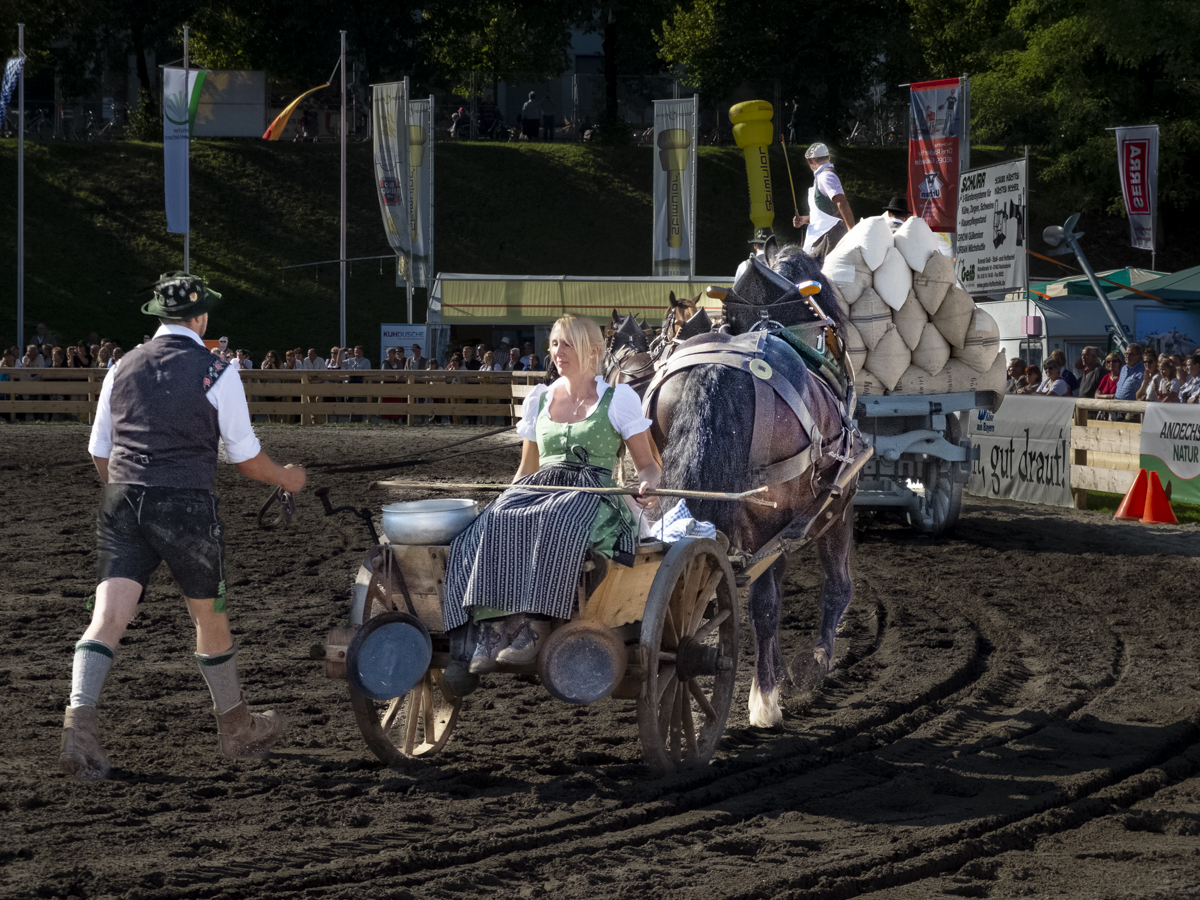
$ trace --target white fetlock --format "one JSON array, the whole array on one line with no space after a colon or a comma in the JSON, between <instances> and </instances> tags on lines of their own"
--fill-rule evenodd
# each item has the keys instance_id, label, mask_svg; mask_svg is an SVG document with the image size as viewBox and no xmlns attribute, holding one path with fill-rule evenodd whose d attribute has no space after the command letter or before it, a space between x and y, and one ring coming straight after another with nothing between
<instances>
[{"instance_id":1,"label":"white fetlock","mask_svg":"<svg viewBox=\"0 0 1200 900\"><path fill-rule=\"evenodd\" d=\"M782 709L779 699L780 690L778 686L768 694L764 695L760 690L756 678L752 680L749 697L749 720L751 727L774 728L782 723Z\"/></svg>"}]
</instances>

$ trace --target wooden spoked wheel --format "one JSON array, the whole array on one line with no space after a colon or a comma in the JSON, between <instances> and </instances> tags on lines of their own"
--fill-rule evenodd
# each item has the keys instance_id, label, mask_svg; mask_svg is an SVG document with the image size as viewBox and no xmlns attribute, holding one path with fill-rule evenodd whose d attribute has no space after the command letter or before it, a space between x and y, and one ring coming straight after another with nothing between
<instances>
[{"instance_id":1,"label":"wooden spoked wheel","mask_svg":"<svg viewBox=\"0 0 1200 900\"><path fill-rule=\"evenodd\" d=\"M734 690L737 662L739 620L736 585L728 559L718 543L709 539L686 539L675 544L664 558L649 591L642 624L640 652L644 669L644 685L637 702L639 731L647 764L657 774L671 774L687 763L708 763L724 730Z\"/></svg>"},{"instance_id":2,"label":"wooden spoked wheel","mask_svg":"<svg viewBox=\"0 0 1200 900\"><path fill-rule=\"evenodd\" d=\"M454 730L463 699L455 696L444 687L443 669L431 667L416 686L408 694L378 703L350 688L351 703L357 723L367 745L378 758L387 765L394 765L407 758L433 755L443 749Z\"/></svg>"},{"instance_id":3,"label":"wooden spoked wheel","mask_svg":"<svg viewBox=\"0 0 1200 900\"><path fill-rule=\"evenodd\" d=\"M432 663L420 681L407 694L382 701L376 701L361 694L350 685L349 692L355 719L368 747L385 765L396 765L406 758L433 755L443 749L453 732L463 700L446 689L443 676L445 666L450 662L446 646L439 647L435 637ZM397 604L391 591L383 589L373 580L368 589L363 615L364 624L372 618L387 612L406 611Z\"/></svg>"}]
</instances>

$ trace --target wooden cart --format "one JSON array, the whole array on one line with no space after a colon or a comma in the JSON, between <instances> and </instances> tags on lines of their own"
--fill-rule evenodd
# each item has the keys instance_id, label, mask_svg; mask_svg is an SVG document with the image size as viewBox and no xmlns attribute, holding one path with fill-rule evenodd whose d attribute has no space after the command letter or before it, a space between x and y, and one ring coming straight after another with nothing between
<instances>
[{"instance_id":1,"label":"wooden cart","mask_svg":"<svg viewBox=\"0 0 1200 900\"><path fill-rule=\"evenodd\" d=\"M733 694L737 666L739 622L738 593L775 561L779 553L731 561L723 535L717 540L690 537L671 545L643 543L630 567L605 559L588 560L580 576L578 606L572 619L557 624L534 665L500 665L499 673L537 674L550 694L571 703L588 703L606 697L634 700L645 759L655 773L669 773L686 764L709 762L723 733ZM375 701L355 688L352 670L350 696L357 723L370 749L387 765L440 752L452 735L466 697L477 687L479 678L466 670L476 633L470 624L447 632L442 617L447 546L384 545L373 548L359 574L359 600L351 615L351 629L335 629L326 645L326 671L332 677L347 677L347 666L355 666L355 646L374 624L417 618L426 630L431 648L428 667L412 689L399 696Z\"/></svg>"}]
</instances>

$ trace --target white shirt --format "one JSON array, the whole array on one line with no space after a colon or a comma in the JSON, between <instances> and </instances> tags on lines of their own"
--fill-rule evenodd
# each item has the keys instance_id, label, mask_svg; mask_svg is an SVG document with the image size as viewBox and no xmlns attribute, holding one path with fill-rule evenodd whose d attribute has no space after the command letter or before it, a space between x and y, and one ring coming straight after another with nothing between
<instances>
[{"instance_id":1,"label":"white shirt","mask_svg":"<svg viewBox=\"0 0 1200 900\"><path fill-rule=\"evenodd\" d=\"M1035 392L1041 394L1052 394L1060 396L1068 396L1070 393L1070 388L1061 377L1053 380L1043 378Z\"/></svg>"},{"instance_id":2,"label":"white shirt","mask_svg":"<svg viewBox=\"0 0 1200 900\"><path fill-rule=\"evenodd\" d=\"M310 360L306 355L300 362L297 368L304 370L321 370L325 369L326 365L325 359L318 356L315 360Z\"/></svg>"},{"instance_id":3,"label":"white shirt","mask_svg":"<svg viewBox=\"0 0 1200 900\"><path fill-rule=\"evenodd\" d=\"M819 167L814 174L814 183L808 192L809 218L803 249L807 252L811 250L817 240L843 220L839 216L826 214L816 207L816 195L818 191L830 200L839 194L845 194L844 189L830 162Z\"/></svg>"},{"instance_id":4,"label":"white shirt","mask_svg":"<svg viewBox=\"0 0 1200 900\"><path fill-rule=\"evenodd\" d=\"M217 412L220 434L224 442L226 456L230 463L246 462L261 453L261 446L252 428L243 386L235 365L230 365L206 394L207 399ZM111 394L115 374L119 369L119 364L109 369L102 386L88 448L92 456L109 458L112 446ZM156 332L154 338L169 335L188 336L203 348L203 340L193 331L185 326L162 324Z\"/></svg>"},{"instance_id":5,"label":"white shirt","mask_svg":"<svg viewBox=\"0 0 1200 900\"><path fill-rule=\"evenodd\" d=\"M647 430L653 422L642 414L641 401L636 392L627 384L618 384L609 407L609 421L625 441ZM536 425L541 397L567 381L564 377L550 385L537 385L527 396L522 405L522 416L516 428L517 433L526 440L536 441ZM587 417L595 411L609 386L602 377L596 376L597 401L587 409ZM548 406L552 398L547 398Z\"/></svg>"}]
</instances>

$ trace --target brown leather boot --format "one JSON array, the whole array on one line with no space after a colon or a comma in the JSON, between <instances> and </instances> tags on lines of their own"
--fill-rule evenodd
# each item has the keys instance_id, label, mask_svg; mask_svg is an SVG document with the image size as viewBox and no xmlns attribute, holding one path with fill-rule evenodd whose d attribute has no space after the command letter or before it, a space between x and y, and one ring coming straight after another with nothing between
<instances>
[{"instance_id":1,"label":"brown leather boot","mask_svg":"<svg viewBox=\"0 0 1200 900\"><path fill-rule=\"evenodd\" d=\"M251 713L242 695L238 704L227 712L216 715L222 752L229 757L249 759L265 759L269 754L271 745L283 735L284 721L274 710L263 713Z\"/></svg>"},{"instance_id":2,"label":"brown leather boot","mask_svg":"<svg viewBox=\"0 0 1200 900\"><path fill-rule=\"evenodd\" d=\"M100 746L98 735L98 709L92 705L66 708L60 754L60 769L65 773L80 780L95 781L106 779L111 770L111 764Z\"/></svg>"}]
</instances>

